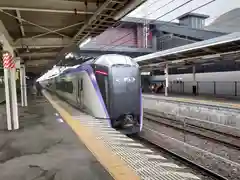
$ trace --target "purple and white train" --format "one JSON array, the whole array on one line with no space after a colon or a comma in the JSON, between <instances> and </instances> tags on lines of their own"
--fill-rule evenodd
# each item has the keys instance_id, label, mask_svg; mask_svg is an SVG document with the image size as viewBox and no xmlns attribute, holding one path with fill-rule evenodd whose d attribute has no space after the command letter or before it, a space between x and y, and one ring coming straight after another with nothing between
<instances>
[{"instance_id":1,"label":"purple and white train","mask_svg":"<svg viewBox=\"0 0 240 180\"><path fill-rule=\"evenodd\" d=\"M58 76L41 82L44 88L48 89L50 91L55 93L69 103L78 108L88 113L94 117L100 119L108 119L112 127L126 134L134 134L138 133L142 130L143 118L142 100L141 91L140 73L138 64L131 59L130 57L116 54L101 55L97 59L92 59L79 65L61 72Z\"/></svg>"}]
</instances>

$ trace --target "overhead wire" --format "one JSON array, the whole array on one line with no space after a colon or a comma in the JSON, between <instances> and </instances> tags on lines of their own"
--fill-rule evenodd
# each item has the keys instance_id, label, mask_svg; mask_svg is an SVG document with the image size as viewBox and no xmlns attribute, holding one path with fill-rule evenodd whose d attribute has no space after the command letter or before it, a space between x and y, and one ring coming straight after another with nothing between
<instances>
[{"instance_id":1,"label":"overhead wire","mask_svg":"<svg viewBox=\"0 0 240 180\"><path fill-rule=\"evenodd\" d=\"M172 0L167 3L161 6L154 10L155 12L151 12L147 14L144 16L142 17L144 18L151 14L152 14L168 5L173 2L177 0ZM161 1L157 0L155 1L154 1L146 7L144 8L148 8L154 5L158 2L159 2ZM116 27L116 28L120 27L122 24L121 24Z\"/></svg>"},{"instance_id":2,"label":"overhead wire","mask_svg":"<svg viewBox=\"0 0 240 180\"><path fill-rule=\"evenodd\" d=\"M178 9L195 0L189 0L184 3L178 6L170 11L169 11L166 13L162 15L157 17L156 19L152 20L145 25L147 25L158 20L159 19L165 16ZM132 32L129 33L117 39L110 43L114 43L124 38L124 37L128 36L132 34ZM165 7L171 3L175 1L176 0L171 0L171 1L167 3L155 10L155 11L159 11L158 10ZM144 18L149 15L153 13L154 12L152 12L148 14L144 17L142 18ZM108 47L106 46L102 48ZM136 21L135 23L137 23Z\"/></svg>"},{"instance_id":3,"label":"overhead wire","mask_svg":"<svg viewBox=\"0 0 240 180\"><path fill-rule=\"evenodd\" d=\"M188 14L193 12L206 6L214 2L215 1L217 0L212 0L208 2L191 10L184 14ZM165 21L165 22L159 25L163 26L166 25L172 22L173 21L178 19L178 17L174 18L169 21ZM106 49L107 50L111 49L115 47L121 46L121 45L130 41L131 41L131 39L126 41L125 41L119 44L115 45L110 48ZM116 40L111 43L113 43L117 42L122 39L130 35L131 34L133 33L131 32L120 38L119 38ZM155 30L156 27L151 28L153 29L149 29L147 33L152 32L154 30ZM159 18L152 20L154 21L149 22L149 24L158 20L161 17L157 17ZM192 28L184 27L190 29ZM175 9L176 11L176 8Z\"/></svg>"},{"instance_id":4,"label":"overhead wire","mask_svg":"<svg viewBox=\"0 0 240 180\"><path fill-rule=\"evenodd\" d=\"M142 18L145 18L150 15L156 12L157 11L158 11L163 8L172 3L177 0L172 0L159 7L153 11L149 13L144 16L138 21L134 22L137 23L139 22L140 23ZM157 1L159 2L159 0L153 1L155 2L153 2L149 5L146 7L148 8L155 4L156 4ZM114 28L119 28L124 24L121 24L117 26ZM127 34L125 35L127 36L131 34L131 33ZM103 48L107 47L107 45L103 47ZM109 43L111 43L115 42L113 41L111 42Z\"/></svg>"}]
</instances>

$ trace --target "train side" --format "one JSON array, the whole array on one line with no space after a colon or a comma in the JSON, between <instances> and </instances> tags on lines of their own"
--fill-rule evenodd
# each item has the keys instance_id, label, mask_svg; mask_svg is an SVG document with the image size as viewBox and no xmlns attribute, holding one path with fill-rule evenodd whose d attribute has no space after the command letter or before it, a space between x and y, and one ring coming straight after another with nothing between
<instances>
[{"instance_id":1,"label":"train side","mask_svg":"<svg viewBox=\"0 0 240 180\"><path fill-rule=\"evenodd\" d=\"M121 131L126 134L131 134L140 132L142 128L142 108L141 101L140 78L140 74L138 66L128 57L117 55L106 55L100 57L96 60L90 62L62 73L58 76L46 81L40 83L49 90L55 93L69 103L99 119L107 119L111 126Z\"/></svg>"},{"instance_id":2,"label":"train side","mask_svg":"<svg viewBox=\"0 0 240 180\"><path fill-rule=\"evenodd\" d=\"M211 94L211 95L215 93L218 95L225 96L236 96L236 93L239 97L240 91L240 80L239 82L240 71L228 71L224 72L216 72L200 73L196 73L196 80L198 83L198 90L199 94ZM192 93L193 77L192 73L188 73L190 74L170 74L169 77L170 85L169 83L169 88L172 92L181 93ZM165 81L165 76L163 75L158 75L160 76L155 76L149 77L150 82L154 83L163 82ZM183 83L178 83L181 82Z\"/></svg>"}]
</instances>

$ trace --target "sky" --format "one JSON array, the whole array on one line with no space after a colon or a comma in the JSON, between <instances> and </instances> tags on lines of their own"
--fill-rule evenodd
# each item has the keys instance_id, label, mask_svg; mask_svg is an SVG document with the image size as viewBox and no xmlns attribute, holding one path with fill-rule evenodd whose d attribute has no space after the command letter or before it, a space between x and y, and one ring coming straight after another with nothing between
<instances>
[{"instance_id":1,"label":"sky","mask_svg":"<svg viewBox=\"0 0 240 180\"><path fill-rule=\"evenodd\" d=\"M172 12L166 15L163 15L166 13L181 5L190 0L149 0L143 4L135 10L128 15L128 16L132 17L136 17L150 19L155 19L161 16L163 16L157 20L170 21L176 18L181 15L186 13L206 3L212 1L210 0L194 0L191 2ZM215 1L193 12L207 15L211 16L207 19L206 20L205 25L208 25L221 15L231 10L236 8L240 8L240 0L215 0ZM167 5L165 4L170 3ZM178 21L173 21L176 22Z\"/></svg>"}]
</instances>

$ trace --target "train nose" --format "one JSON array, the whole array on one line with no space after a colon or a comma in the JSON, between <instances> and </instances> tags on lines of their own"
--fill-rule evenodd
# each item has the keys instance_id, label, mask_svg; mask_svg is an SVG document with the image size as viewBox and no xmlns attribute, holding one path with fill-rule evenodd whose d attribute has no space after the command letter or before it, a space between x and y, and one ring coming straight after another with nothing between
<instances>
[{"instance_id":1,"label":"train nose","mask_svg":"<svg viewBox=\"0 0 240 180\"><path fill-rule=\"evenodd\" d=\"M126 115L125 115L123 123L124 128L125 127L130 127L134 125L135 125L135 123L133 115L129 114L128 114Z\"/></svg>"}]
</instances>

